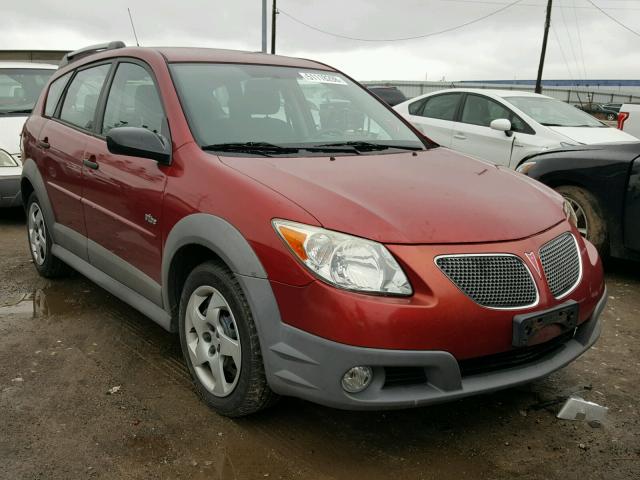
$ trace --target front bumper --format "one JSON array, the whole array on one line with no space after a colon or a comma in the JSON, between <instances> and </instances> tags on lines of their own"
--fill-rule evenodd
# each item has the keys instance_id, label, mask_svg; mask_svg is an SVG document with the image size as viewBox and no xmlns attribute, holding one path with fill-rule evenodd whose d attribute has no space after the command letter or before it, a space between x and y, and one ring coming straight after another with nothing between
<instances>
[{"instance_id":1,"label":"front bumper","mask_svg":"<svg viewBox=\"0 0 640 480\"><path fill-rule=\"evenodd\" d=\"M599 337L601 330L599 318L605 306L607 297L605 290L589 318L579 326L573 337L547 355L532 362L512 368L507 368L474 375L462 376L457 358L445 351L386 350L351 346L324 339L287 325L282 324L278 342L262 348L269 382L272 389L279 394L294 396L331 407L354 410L407 408L448 401L476 394L489 392L522 384L544 377L570 363L591 347ZM371 366L374 370L374 377L370 386L359 394L348 394L341 388L340 381L344 373L350 368L359 365ZM419 367L424 369L426 382L418 385L385 387L385 367Z\"/></svg>"},{"instance_id":2,"label":"front bumper","mask_svg":"<svg viewBox=\"0 0 640 480\"><path fill-rule=\"evenodd\" d=\"M21 178L19 175L12 175L10 176L0 176L0 208L17 207L22 205L22 201L20 192L21 188L20 186Z\"/></svg>"}]
</instances>

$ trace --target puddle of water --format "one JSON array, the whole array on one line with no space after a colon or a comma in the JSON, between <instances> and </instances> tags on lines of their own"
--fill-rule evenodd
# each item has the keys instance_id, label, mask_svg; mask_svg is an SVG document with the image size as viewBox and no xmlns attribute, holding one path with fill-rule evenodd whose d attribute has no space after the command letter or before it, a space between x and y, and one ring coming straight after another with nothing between
<instances>
[{"instance_id":1,"label":"puddle of water","mask_svg":"<svg viewBox=\"0 0 640 480\"><path fill-rule=\"evenodd\" d=\"M25 318L30 318L45 317L59 313L66 313L73 309L75 303L77 303L73 298L52 290L39 289L31 293L22 295L22 296L0 305L0 317L7 316L19 316Z\"/></svg>"}]
</instances>

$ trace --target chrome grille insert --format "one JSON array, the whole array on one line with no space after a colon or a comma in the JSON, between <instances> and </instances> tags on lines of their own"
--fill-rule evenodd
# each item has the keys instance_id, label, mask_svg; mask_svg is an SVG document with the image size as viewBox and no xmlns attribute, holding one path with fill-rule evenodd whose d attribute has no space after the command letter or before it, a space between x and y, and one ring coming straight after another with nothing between
<instances>
[{"instance_id":1,"label":"chrome grille insert","mask_svg":"<svg viewBox=\"0 0 640 480\"><path fill-rule=\"evenodd\" d=\"M442 272L464 293L479 305L492 308L501 309L523 308L535 305L538 301L538 292L531 273L519 257L509 254L470 254L466 255L445 255L436 257L435 262Z\"/></svg>"},{"instance_id":2,"label":"chrome grille insert","mask_svg":"<svg viewBox=\"0 0 640 480\"><path fill-rule=\"evenodd\" d=\"M582 273L582 267L577 243L575 238L571 233L567 232L553 239L542 246L539 252L540 258L547 282L552 293L556 298L560 298L570 293L580 281Z\"/></svg>"}]
</instances>

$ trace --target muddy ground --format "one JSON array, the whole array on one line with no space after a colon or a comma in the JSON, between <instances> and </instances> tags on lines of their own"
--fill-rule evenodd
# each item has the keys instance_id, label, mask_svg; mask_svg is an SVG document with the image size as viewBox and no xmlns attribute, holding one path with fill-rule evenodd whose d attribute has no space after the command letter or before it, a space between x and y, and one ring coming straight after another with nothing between
<instances>
[{"instance_id":1,"label":"muddy ground","mask_svg":"<svg viewBox=\"0 0 640 480\"><path fill-rule=\"evenodd\" d=\"M38 277L28 255L23 217L20 212L0 212L0 479L152 478L237 479L251 478L360 479L396 478L401 479L640 479L640 265L619 263L606 267L610 300L603 316L604 332L597 346L567 368L529 386L427 408L380 413L342 412L287 398L274 408L250 418L231 420L217 416L200 402L190 384L176 338L79 275L60 281L47 281ZM575 392L610 409L606 423L599 429L582 422L561 421L555 418L561 399ZM109 388L120 386L118 393L107 394Z\"/></svg>"}]
</instances>

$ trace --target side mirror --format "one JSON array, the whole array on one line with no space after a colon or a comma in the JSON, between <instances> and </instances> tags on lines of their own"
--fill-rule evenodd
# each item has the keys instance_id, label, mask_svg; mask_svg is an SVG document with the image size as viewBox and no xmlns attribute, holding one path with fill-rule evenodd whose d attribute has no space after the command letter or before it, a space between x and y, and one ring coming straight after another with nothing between
<instances>
[{"instance_id":1,"label":"side mirror","mask_svg":"<svg viewBox=\"0 0 640 480\"><path fill-rule=\"evenodd\" d=\"M505 132L506 136L511 136L511 130L512 126L510 121L507 119L494 119L490 124L490 128L495 130Z\"/></svg>"},{"instance_id":2,"label":"side mirror","mask_svg":"<svg viewBox=\"0 0 640 480\"><path fill-rule=\"evenodd\" d=\"M110 130L106 135L107 147L110 153L153 159L162 164L167 165L171 164L171 142L161 135L144 128L138 127L117 127Z\"/></svg>"}]
</instances>

